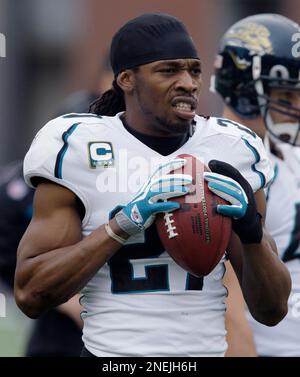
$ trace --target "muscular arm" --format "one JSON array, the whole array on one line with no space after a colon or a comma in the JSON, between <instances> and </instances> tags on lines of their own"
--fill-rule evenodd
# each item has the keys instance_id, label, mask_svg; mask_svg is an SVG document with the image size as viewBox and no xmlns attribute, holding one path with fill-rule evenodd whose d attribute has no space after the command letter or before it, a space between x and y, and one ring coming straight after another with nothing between
<instances>
[{"instance_id":1,"label":"muscular arm","mask_svg":"<svg viewBox=\"0 0 300 377\"><path fill-rule=\"evenodd\" d=\"M81 221L78 213L76 197L70 190L55 184L46 181L39 184L35 194L33 218L19 245L15 278L15 293L16 301L21 310L30 317L35 318L45 311L67 301L75 294L80 291L91 278L122 245L108 236L103 225L98 228L87 237L81 241ZM111 220L110 225L115 232L124 238L129 237Z\"/></svg>"},{"instance_id":2,"label":"muscular arm","mask_svg":"<svg viewBox=\"0 0 300 377\"><path fill-rule=\"evenodd\" d=\"M269 326L273 326L283 319L287 312L287 302L291 287L291 279L288 271L284 264L277 255L277 249L275 243L265 228L262 240L259 244L242 244L237 236L233 234L229 247L229 258L239 280L245 300L252 315L257 321ZM263 216L262 220L264 225L266 209L264 191L260 191L255 194L256 203L258 212Z\"/></svg>"}]
</instances>

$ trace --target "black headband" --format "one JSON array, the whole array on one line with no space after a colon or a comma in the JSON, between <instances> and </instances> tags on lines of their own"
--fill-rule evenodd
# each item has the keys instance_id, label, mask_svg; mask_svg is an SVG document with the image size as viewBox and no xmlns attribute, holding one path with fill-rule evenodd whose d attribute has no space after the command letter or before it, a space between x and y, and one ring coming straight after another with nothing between
<instances>
[{"instance_id":1,"label":"black headband","mask_svg":"<svg viewBox=\"0 0 300 377\"><path fill-rule=\"evenodd\" d=\"M183 23L176 18L165 14L153 13L149 13L138 17L129 21L113 36L110 53L111 66L115 75L126 69L160 60L167 60L188 58L199 59L198 54L191 37Z\"/></svg>"}]
</instances>

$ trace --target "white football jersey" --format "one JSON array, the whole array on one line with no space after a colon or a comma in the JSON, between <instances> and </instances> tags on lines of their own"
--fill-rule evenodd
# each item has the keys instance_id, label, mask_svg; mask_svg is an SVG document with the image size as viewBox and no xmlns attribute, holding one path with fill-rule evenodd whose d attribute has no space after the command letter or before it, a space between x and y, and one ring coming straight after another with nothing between
<instances>
[{"instance_id":1,"label":"white football jersey","mask_svg":"<svg viewBox=\"0 0 300 377\"><path fill-rule=\"evenodd\" d=\"M289 169L286 162L279 159L273 155L270 155L275 165L275 176L273 181L268 188L266 192L267 200L267 207L266 226L276 243L280 257L285 263L291 275L292 281L292 289L288 303L289 310L287 315L279 324L274 327L268 327L261 324L256 321L249 315L249 319L254 335L258 355L265 356L300 356L300 190L297 186L295 178Z\"/></svg>"},{"instance_id":2,"label":"white football jersey","mask_svg":"<svg viewBox=\"0 0 300 377\"><path fill-rule=\"evenodd\" d=\"M162 247L153 225L143 234L133 237L99 270L82 291L81 303L83 307L82 317L84 321L83 338L86 348L97 356L223 356L226 349L224 318L226 290L222 283L224 272L224 257L209 275L202 278L193 277L175 263ZM69 114L50 121L37 135L24 160L24 173L27 183L31 185L31 179L38 176L46 178L70 189L81 199L86 211L82 224L83 236L87 236L98 227L108 221L113 209L118 205L126 205L156 166L182 153L192 154L207 164L212 159L218 159L229 163L236 167L250 183L254 191L266 186L273 177L273 170L260 139L250 130L234 122L224 119L196 117L195 132L183 146L169 156L163 156L146 146L125 129L118 114L114 117L102 117L90 114Z\"/></svg>"},{"instance_id":3,"label":"white football jersey","mask_svg":"<svg viewBox=\"0 0 300 377\"><path fill-rule=\"evenodd\" d=\"M280 149L283 154L285 162L291 171L296 180L299 190L300 188L300 147L293 147L292 145L285 143L280 143L279 146Z\"/></svg>"}]
</instances>

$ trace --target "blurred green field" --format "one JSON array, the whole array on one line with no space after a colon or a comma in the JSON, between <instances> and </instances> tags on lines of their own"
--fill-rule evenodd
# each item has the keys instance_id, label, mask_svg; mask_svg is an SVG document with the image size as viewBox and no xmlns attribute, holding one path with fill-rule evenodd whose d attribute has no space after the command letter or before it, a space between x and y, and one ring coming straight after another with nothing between
<instances>
[{"instance_id":1,"label":"blurred green field","mask_svg":"<svg viewBox=\"0 0 300 377\"><path fill-rule=\"evenodd\" d=\"M27 337L31 327L32 321L22 314L18 308L17 308L13 298L11 295L5 294L6 300L6 317L0 317L0 357L14 357L23 356Z\"/></svg>"}]
</instances>

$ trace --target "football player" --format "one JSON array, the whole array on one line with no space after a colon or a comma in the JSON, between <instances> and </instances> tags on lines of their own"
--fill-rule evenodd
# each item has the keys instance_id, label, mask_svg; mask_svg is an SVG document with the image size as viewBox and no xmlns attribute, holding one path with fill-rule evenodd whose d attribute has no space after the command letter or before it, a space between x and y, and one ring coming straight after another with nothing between
<instances>
[{"instance_id":1,"label":"football player","mask_svg":"<svg viewBox=\"0 0 300 377\"><path fill-rule=\"evenodd\" d=\"M299 25L287 18L277 14L260 14L245 18L230 27L221 40L218 54L215 61L215 73L212 84L216 91L222 96L225 106L223 116L230 119L231 123L241 122L262 137L275 167L275 177L266 192L267 200L267 209L266 226L276 242L280 256L289 270L292 278L292 290L289 302L289 313L275 328L269 328L250 318L258 354L262 356L300 356L300 325L299 316L295 315L295 297L299 297L300 287L300 192L295 178L288 167L284 155L278 147L278 142L290 149L300 145L300 59L295 57L295 37L299 30ZM234 343L229 345L241 355L243 344L235 343L234 338L241 342L241 336L237 337L238 327L229 333L229 339ZM234 316L240 312L234 308L227 313Z\"/></svg>"},{"instance_id":2,"label":"football player","mask_svg":"<svg viewBox=\"0 0 300 377\"><path fill-rule=\"evenodd\" d=\"M297 186L300 190L300 148L294 146L287 143L284 143L279 140L274 140L274 142L282 154L285 161L287 165L293 174L295 179L296 179L297 185Z\"/></svg>"},{"instance_id":3,"label":"football player","mask_svg":"<svg viewBox=\"0 0 300 377\"><path fill-rule=\"evenodd\" d=\"M111 46L111 62L115 77L112 89L105 93L92 107L93 114L68 114L51 121L37 134L24 160L24 172L27 183L36 188L33 219L19 246L15 285L15 295L18 304L27 315L36 317L49 308L63 302L80 290L82 294L84 356L223 356L226 349L224 318L226 290L222 283L224 271L224 257L208 276L197 279L178 266L164 250L156 232L154 221L157 213L175 211L180 206L173 198L187 194L193 177L183 174L169 174L184 165L186 160L175 157L182 152L198 156L212 170L204 176L211 190L227 200L228 204L217 207L218 212L232 218L233 231L228 254L242 285L242 289L252 314L259 321L270 326L277 324L286 314L290 283L288 271L278 257L275 244L264 228L265 200L263 189L273 177L273 171L261 141L255 134L240 125L214 118L197 116L196 112L201 86L201 65L198 53L184 24L170 15L149 13L129 21L114 35Z\"/></svg>"}]
</instances>

